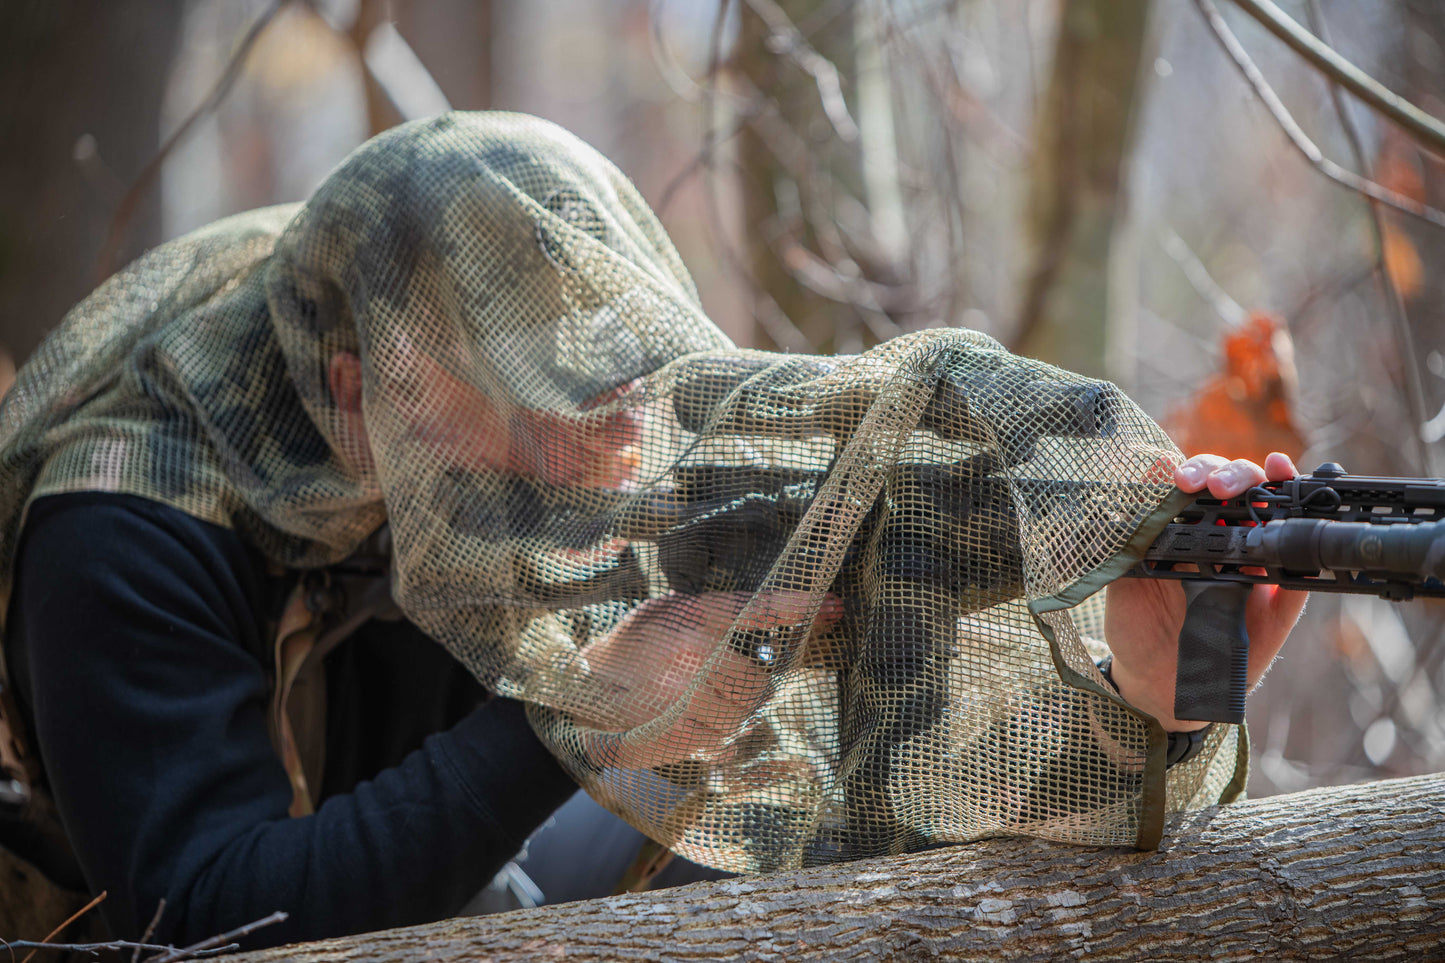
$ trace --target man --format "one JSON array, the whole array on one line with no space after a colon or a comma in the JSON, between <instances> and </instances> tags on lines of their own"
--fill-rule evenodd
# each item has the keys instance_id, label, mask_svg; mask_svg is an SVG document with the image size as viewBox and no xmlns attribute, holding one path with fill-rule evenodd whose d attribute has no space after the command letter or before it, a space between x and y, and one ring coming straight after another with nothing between
<instances>
[{"instance_id":1,"label":"man","mask_svg":"<svg viewBox=\"0 0 1445 963\"><path fill-rule=\"evenodd\" d=\"M165 900L154 938L184 943L285 908L291 919L255 936L268 944L418 922L454 913L581 782L605 806L697 861L731 871L766 869L1012 830L1049 834L1138 794L1146 742L1197 724L1171 718L1173 661L1183 595L1170 583L1112 585L1106 630L1120 702L1088 663L1092 691L1063 685L1024 604L1095 574L1161 508L1175 457L1165 437L1114 389L1010 356L983 336L943 331L902 339L858 359L798 359L737 352L702 314L687 274L645 203L611 164L561 130L529 117L455 114L394 130L359 149L305 205L236 217L150 253L81 303L27 369L0 414L0 601L8 600L5 653L37 797L51 794L75 862L29 847L59 883L109 894L101 909L115 934L136 937ZM1260 466L1200 455L1172 471L1179 488L1228 496L1295 471L1281 455ZM1257 680L1299 614L1300 597L1258 587L1249 614ZM1204 754L1169 777L1185 799L1204 794L1238 754L1231 735L1212 734ZM1093 790L1087 801L1051 795L1036 767L1063 757ZM1048 725L1008 726L1018 699L1045 707ZM1101 839L1135 839L1133 825L1110 815ZM1026 471L1071 480L1065 489L1017 481ZM1042 523L1062 526L1063 541L1038 542ZM964 772L963 752L993 768Z\"/></svg>"}]
</instances>

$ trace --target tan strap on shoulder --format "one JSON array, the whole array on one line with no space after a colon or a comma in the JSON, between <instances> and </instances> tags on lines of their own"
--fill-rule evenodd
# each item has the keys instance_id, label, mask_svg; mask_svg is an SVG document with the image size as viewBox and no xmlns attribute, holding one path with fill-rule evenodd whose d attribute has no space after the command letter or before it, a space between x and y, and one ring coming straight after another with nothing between
<instances>
[{"instance_id":1,"label":"tan strap on shoulder","mask_svg":"<svg viewBox=\"0 0 1445 963\"><path fill-rule=\"evenodd\" d=\"M308 581L303 577L292 591L278 626L274 648L275 678L268 719L273 742L290 780L293 796L289 812L292 817L304 816L314 811L314 802L290 708L302 669L314 648L322 618L308 606ZM322 710L322 726L324 731L324 704ZM308 722L312 713L306 712Z\"/></svg>"},{"instance_id":2,"label":"tan strap on shoulder","mask_svg":"<svg viewBox=\"0 0 1445 963\"><path fill-rule=\"evenodd\" d=\"M289 813L294 817L311 814L317 804L325 765L327 694L324 658L369 619L401 616L391 598L389 574L383 571L325 571L305 573L291 593L278 626L274 648L275 676L269 718L273 742L289 778L294 793Z\"/></svg>"}]
</instances>

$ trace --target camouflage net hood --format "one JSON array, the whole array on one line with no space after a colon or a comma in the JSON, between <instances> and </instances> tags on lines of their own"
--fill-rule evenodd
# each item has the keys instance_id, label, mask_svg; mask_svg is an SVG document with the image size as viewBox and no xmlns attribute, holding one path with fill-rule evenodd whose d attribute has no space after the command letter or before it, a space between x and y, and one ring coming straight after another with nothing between
<instances>
[{"instance_id":1,"label":"camouflage net hood","mask_svg":"<svg viewBox=\"0 0 1445 963\"><path fill-rule=\"evenodd\" d=\"M609 162L555 125L513 114L453 114L395 129L362 146L306 203L234 217L159 248L122 271L75 308L27 366L0 411L0 604L7 600L24 507L41 494L86 490L132 493L236 529L278 565L307 569L341 562L384 523L391 527L393 595L403 611L496 693L525 701L535 730L592 796L683 856L726 870L757 872L1013 832L1091 844L1152 844L1166 809L1228 798L1242 786L1243 742L1232 727L1215 726L1205 752L1165 774L1163 730L1122 704L1094 668L1096 624L1073 607L1125 569L1171 512L1169 472L1180 456L1160 429L1114 387L1015 356L980 333L941 328L897 339L858 357L803 357L737 350L705 316L680 259L642 198Z\"/></svg>"}]
</instances>

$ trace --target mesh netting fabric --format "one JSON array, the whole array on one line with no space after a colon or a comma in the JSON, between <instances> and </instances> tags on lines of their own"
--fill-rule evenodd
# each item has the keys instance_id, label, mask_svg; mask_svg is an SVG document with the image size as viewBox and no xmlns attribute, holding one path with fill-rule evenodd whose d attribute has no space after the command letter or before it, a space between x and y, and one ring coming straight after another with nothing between
<instances>
[{"instance_id":1,"label":"mesh netting fabric","mask_svg":"<svg viewBox=\"0 0 1445 963\"><path fill-rule=\"evenodd\" d=\"M1055 604L1063 594L1101 585L1158 517L1178 454L1163 432L1114 386L1014 356L980 333L940 328L900 338L857 357L806 357L737 350L705 316L679 258L646 204L612 164L559 128L518 114L454 114L396 129L359 148L306 204L245 214L161 247L118 274L75 308L23 372L0 412L0 597L3 604L24 507L38 495L83 489L135 493L240 531L276 563L298 569L339 563L383 523L391 525L395 601L495 693L525 701L537 733L594 798L687 858L730 871L769 870L1014 832L1095 845L1149 843L1163 809L1216 801L1238 784L1243 740L1219 725L1201 756L1164 774L1162 730L1120 702L1094 668L1099 633Z\"/></svg>"}]
</instances>

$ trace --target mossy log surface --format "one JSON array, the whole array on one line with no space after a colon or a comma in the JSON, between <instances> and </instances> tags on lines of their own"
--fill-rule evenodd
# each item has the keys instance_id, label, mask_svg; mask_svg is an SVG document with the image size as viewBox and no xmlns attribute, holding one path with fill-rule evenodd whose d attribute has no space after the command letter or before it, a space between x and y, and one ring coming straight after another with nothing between
<instances>
[{"instance_id":1,"label":"mossy log surface","mask_svg":"<svg viewBox=\"0 0 1445 963\"><path fill-rule=\"evenodd\" d=\"M1160 851L1086 849L1031 840L1002 839L905 855L439 923L269 950L229 959L251 963L266 961L570 960L1033 960L1254 959L1445 960L1445 774L1295 793L1172 816Z\"/></svg>"}]
</instances>

